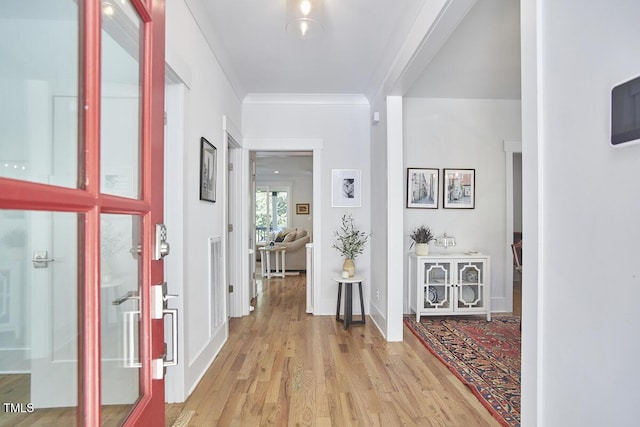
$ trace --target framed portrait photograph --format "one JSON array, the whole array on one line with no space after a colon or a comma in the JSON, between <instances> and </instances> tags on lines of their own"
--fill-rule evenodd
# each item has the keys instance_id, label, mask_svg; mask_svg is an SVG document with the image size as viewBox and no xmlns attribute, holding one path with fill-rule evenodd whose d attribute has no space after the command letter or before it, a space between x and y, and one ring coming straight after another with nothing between
<instances>
[{"instance_id":1,"label":"framed portrait photograph","mask_svg":"<svg viewBox=\"0 0 640 427\"><path fill-rule=\"evenodd\" d=\"M217 149L203 137L201 137L200 170L200 200L212 202L216 202L216 184L217 162Z\"/></svg>"},{"instance_id":2,"label":"framed portrait photograph","mask_svg":"<svg viewBox=\"0 0 640 427\"><path fill-rule=\"evenodd\" d=\"M310 206L309 203L298 203L300 204L296 204L296 214L301 215L308 215L310 210Z\"/></svg>"},{"instance_id":3,"label":"framed portrait photograph","mask_svg":"<svg viewBox=\"0 0 640 427\"><path fill-rule=\"evenodd\" d=\"M475 169L444 169L443 190L443 208L466 209L471 209L475 208Z\"/></svg>"},{"instance_id":4,"label":"framed portrait photograph","mask_svg":"<svg viewBox=\"0 0 640 427\"><path fill-rule=\"evenodd\" d=\"M439 169L417 168L407 168L407 208L415 208L438 209L439 185Z\"/></svg>"},{"instance_id":5,"label":"framed portrait photograph","mask_svg":"<svg viewBox=\"0 0 640 427\"><path fill-rule=\"evenodd\" d=\"M361 207L361 175L360 170L334 169L332 171L332 207Z\"/></svg>"}]
</instances>

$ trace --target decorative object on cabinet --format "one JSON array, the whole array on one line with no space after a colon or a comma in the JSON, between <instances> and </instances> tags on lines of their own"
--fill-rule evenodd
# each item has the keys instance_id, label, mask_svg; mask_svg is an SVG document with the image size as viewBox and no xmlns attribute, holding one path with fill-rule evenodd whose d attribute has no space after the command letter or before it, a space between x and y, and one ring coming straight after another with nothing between
<instances>
[{"instance_id":1,"label":"decorative object on cabinet","mask_svg":"<svg viewBox=\"0 0 640 427\"><path fill-rule=\"evenodd\" d=\"M444 232L443 236L436 237L435 240L435 245L440 247L444 247L445 251L450 247L455 246L456 246L456 242L455 237L451 236Z\"/></svg>"},{"instance_id":2,"label":"decorative object on cabinet","mask_svg":"<svg viewBox=\"0 0 640 427\"><path fill-rule=\"evenodd\" d=\"M342 216L342 226L333 233L337 240L338 241L331 246L338 250L345 260L342 270L344 271L348 271L351 278L355 273L355 265L352 260L358 255L363 253L364 247L368 239L372 235L358 230L353 223L353 219L351 214L345 215Z\"/></svg>"},{"instance_id":3,"label":"decorative object on cabinet","mask_svg":"<svg viewBox=\"0 0 640 427\"><path fill-rule=\"evenodd\" d=\"M438 201L439 169L427 169L407 168L407 208L415 208L438 209Z\"/></svg>"},{"instance_id":4,"label":"decorative object on cabinet","mask_svg":"<svg viewBox=\"0 0 640 427\"><path fill-rule=\"evenodd\" d=\"M467 209L471 209L475 208L475 169L444 169L443 188L443 208Z\"/></svg>"},{"instance_id":5,"label":"decorative object on cabinet","mask_svg":"<svg viewBox=\"0 0 640 427\"><path fill-rule=\"evenodd\" d=\"M415 245L415 253L420 256L428 255L429 251L429 247L428 245L434 238L433 234L429 227L422 225L416 228L411 232L409 236L412 241L410 248Z\"/></svg>"},{"instance_id":6,"label":"decorative object on cabinet","mask_svg":"<svg viewBox=\"0 0 640 427\"><path fill-rule=\"evenodd\" d=\"M503 426L520 427L520 391L521 387L520 374L520 351L521 347L520 326L520 317L500 314L489 323L478 317L437 317L423 318L419 323L411 316L404 316L404 323L423 344L427 350L433 354L471 390L478 399Z\"/></svg>"},{"instance_id":7,"label":"decorative object on cabinet","mask_svg":"<svg viewBox=\"0 0 640 427\"><path fill-rule=\"evenodd\" d=\"M459 253L449 253L435 254L428 256L419 256L410 252L408 262L408 276L410 291L410 309L416 313L416 320L419 321L420 316L439 315L458 315L481 314L486 315L487 322L491 320L490 303L490 257L482 254L470 255Z\"/></svg>"},{"instance_id":8,"label":"decorative object on cabinet","mask_svg":"<svg viewBox=\"0 0 640 427\"><path fill-rule=\"evenodd\" d=\"M332 169L332 207L361 207L361 177L360 170Z\"/></svg>"},{"instance_id":9,"label":"decorative object on cabinet","mask_svg":"<svg viewBox=\"0 0 640 427\"><path fill-rule=\"evenodd\" d=\"M212 202L216 202L216 183L217 161L217 149L203 137L201 137L200 170L200 200Z\"/></svg>"}]
</instances>

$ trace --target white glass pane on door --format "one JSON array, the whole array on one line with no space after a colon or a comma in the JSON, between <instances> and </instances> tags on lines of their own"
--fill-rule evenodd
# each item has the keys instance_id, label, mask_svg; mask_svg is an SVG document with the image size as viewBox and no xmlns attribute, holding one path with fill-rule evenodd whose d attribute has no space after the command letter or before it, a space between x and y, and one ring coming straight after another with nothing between
<instances>
[{"instance_id":1,"label":"white glass pane on door","mask_svg":"<svg viewBox=\"0 0 640 427\"><path fill-rule=\"evenodd\" d=\"M75 425L78 399L78 239L78 215L73 213L0 210L0 392L6 406L0 412L0 425L17 425L23 421L27 425L36 420L45 425Z\"/></svg>"},{"instance_id":2,"label":"white glass pane on door","mask_svg":"<svg viewBox=\"0 0 640 427\"><path fill-rule=\"evenodd\" d=\"M129 2L109 2L109 8L103 8L102 21L103 26L102 37L101 149L101 193L139 199L141 195L140 181L141 167L141 67L142 25L137 14Z\"/></svg>"},{"instance_id":3,"label":"white glass pane on door","mask_svg":"<svg viewBox=\"0 0 640 427\"><path fill-rule=\"evenodd\" d=\"M71 0L30 1L18 0L4 0L0 6L0 95L0 176L67 187L76 188L78 184L78 133L77 119L79 19L77 1Z\"/></svg>"},{"instance_id":4,"label":"white glass pane on door","mask_svg":"<svg viewBox=\"0 0 640 427\"><path fill-rule=\"evenodd\" d=\"M122 409L116 413L124 416L139 397L140 353L139 344L140 312L141 308L140 299L141 259L138 249L141 243L141 222L139 217L124 215L106 215L101 215L101 320L102 352L102 398L103 408ZM114 418L109 421L117 424L123 420Z\"/></svg>"}]
</instances>

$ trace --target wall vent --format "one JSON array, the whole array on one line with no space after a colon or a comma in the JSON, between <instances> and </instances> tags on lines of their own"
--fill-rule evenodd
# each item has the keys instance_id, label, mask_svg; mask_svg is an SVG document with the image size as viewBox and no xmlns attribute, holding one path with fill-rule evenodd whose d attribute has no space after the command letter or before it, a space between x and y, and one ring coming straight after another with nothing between
<instances>
[{"instance_id":1,"label":"wall vent","mask_svg":"<svg viewBox=\"0 0 640 427\"><path fill-rule=\"evenodd\" d=\"M213 237L209 239L209 299L210 303L209 310L210 329L209 331L210 337L213 336L217 328L224 323L225 313L225 300L226 296L225 287L223 283L223 271L221 241L221 237Z\"/></svg>"}]
</instances>

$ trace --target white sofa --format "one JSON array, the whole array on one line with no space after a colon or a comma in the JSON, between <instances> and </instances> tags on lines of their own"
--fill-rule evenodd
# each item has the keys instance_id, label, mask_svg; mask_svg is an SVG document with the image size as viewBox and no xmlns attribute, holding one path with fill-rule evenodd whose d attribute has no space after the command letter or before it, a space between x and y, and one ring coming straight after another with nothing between
<instances>
[{"instance_id":1,"label":"white sofa","mask_svg":"<svg viewBox=\"0 0 640 427\"><path fill-rule=\"evenodd\" d=\"M275 242L276 245L280 245L286 247L286 260L285 269L291 271L306 271L306 250L305 245L311 242L311 238L306 229L302 228L294 229L285 230L277 234L281 235L283 240L280 242ZM261 253L258 249L268 243L266 242L260 242L256 244L256 260L261 262Z\"/></svg>"}]
</instances>

